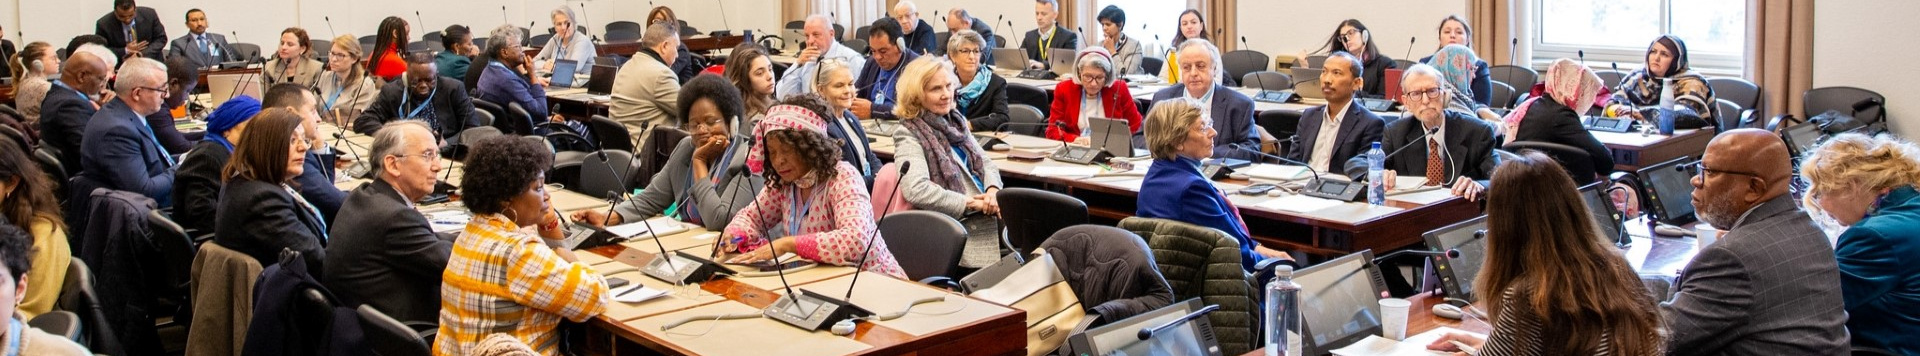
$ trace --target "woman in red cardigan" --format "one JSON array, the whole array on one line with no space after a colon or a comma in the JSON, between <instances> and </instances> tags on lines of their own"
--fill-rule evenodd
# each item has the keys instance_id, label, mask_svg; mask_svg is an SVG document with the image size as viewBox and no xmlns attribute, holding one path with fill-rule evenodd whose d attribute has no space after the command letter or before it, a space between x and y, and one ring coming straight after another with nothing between
<instances>
[{"instance_id":1,"label":"woman in red cardigan","mask_svg":"<svg viewBox=\"0 0 1920 356\"><path fill-rule=\"evenodd\" d=\"M1088 127L1088 117L1124 119L1129 123L1130 135L1139 133L1142 117L1125 82L1119 81L1110 56L1103 48L1091 47L1080 52L1075 64L1076 74L1074 79L1060 81L1053 93L1046 138L1083 145L1090 144L1090 139L1081 136Z\"/></svg>"}]
</instances>

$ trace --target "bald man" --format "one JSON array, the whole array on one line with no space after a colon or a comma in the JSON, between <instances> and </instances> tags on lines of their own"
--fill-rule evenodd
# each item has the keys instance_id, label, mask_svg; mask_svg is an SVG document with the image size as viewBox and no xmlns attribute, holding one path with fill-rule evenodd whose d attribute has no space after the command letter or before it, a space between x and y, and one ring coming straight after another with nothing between
<instances>
[{"instance_id":1,"label":"bald man","mask_svg":"<svg viewBox=\"0 0 1920 356\"><path fill-rule=\"evenodd\" d=\"M891 18L899 23L900 27L904 31L903 38L906 43L907 49L912 50L917 55L924 55L932 52L936 46L944 46L944 43L936 43L935 29L925 21L920 19L916 3L910 1L899 1L889 13Z\"/></svg>"},{"instance_id":2,"label":"bald man","mask_svg":"<svg viewBox=\"0 0 1920 356\"><path fill-rule=\"evenodd\" d=\"M1710 142L1699 165L1691 167L1693 192L1691 200L1701 221L1726 232L1716 242L1700 250L1675 281L1676 294L1660 306L1671 335L1668 348L1673 355L1848 355L1849 338L1835 255L1825 236L1788 195L1792 169L1787 148L1777 135L1758 129L1739 129L1720 134Z\"/></svg>"},{"instance_id":3,"label":"bald man","mask_svg":"<svg viewBox=\"0 0 1920 356\"><path fill-rule=\"evenodd\" d=\"M95 114L106 99L112 97L105 90L112 67L93 51L75 51L64 63L60 78L51 82L52 86L41 103L42 116L38 123L43 145L58 150L59 160L69 176L81 172L80 154L83 132L89 119Z\"/></svg>"}]
</instances>

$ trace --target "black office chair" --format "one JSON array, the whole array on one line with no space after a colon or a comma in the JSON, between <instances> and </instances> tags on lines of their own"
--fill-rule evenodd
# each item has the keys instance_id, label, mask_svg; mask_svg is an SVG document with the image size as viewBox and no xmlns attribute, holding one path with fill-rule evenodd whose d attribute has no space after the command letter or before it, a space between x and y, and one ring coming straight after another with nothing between
<instances>
[{"instance_id":1,"label":"black office chair","mask_svg":"<svg viewBox=\"0 0 1920 356\"><path fill-rule=\"evenodd\" d=\"M871 26L864 25L858 27L855 32L854 37L848 39L859 39L863 40L869 38Z\"/></svg>"},{"instance_id":2,"label":"black office chair","mask_svg":"<svg viewBox=\"0 0 1920 356\"><path fill-rule=\"evenodd\" d=\"M408 53L424 53L431 52L433 44L437 44L436 42L418 41L407 43L407 49Z\"/></svg>"},{"instance_id":3,"label":"black office chair","mask_svg":"<svg viewBox=\"0 0 1920 356\"><path fill-rule=\"evenodd\" d=\"M1051 104L1051 97L1044 89L1030 85L1009 82L1006 86L1007 96L1010 104L1022 104L1037 108L1049 108ZM1045 114L1044 109L1041 113Z\"/></svg>"},{"instance_id":4,"label":"black office chair","mask_svg":"<svg viewBox=\"0 0 1920 356\"><path fill-rule=\"evenodd\" d=\"M231 43L230 46L234 52L235 52L245 60L252 59L252 57L270 56L270 54L263 53L260 45L249 43Z\"/></svg>"},{"instance_id":5,"label":"black office chair","mask_svg":"<svg viewBox=\"0 0 1920 356\"><path fill-rule=\"evenodd\" d=\"M616 150L602 150L594 152L589 152L582 155L577 163L577 181L567 185L569 188L597 198L606 199L616 197L625 192L627 175L633 170L634 157L631 152ZM600 152L605 152L605 160L601 158Z\"/></svg>"},{"instance_id":6,"label":"black office chair","mask_svg":"<svg viewBox=\"0 0 1920 356\"><path fill-rule=\"evenodd\" d=\"M523 106L518 103L508 103L503 106L505 110L503 115L497 115L495 119L493 127L499 129L503 134L518 135L529 135L533 133L534 123L530 115Z\"/></svg>"},{"instance_id":7,"label":"black office chair","mask_svg":"<svg viewBox=\"0 0 1920 356\"><path fill-rule=\"evenodd\" d=\"M542 47L546 46L547 44L551 42L551 39L554 35L550 33L546 34L537 35L527 40L531 46Z\"/></svg>"},{"instance_id":8,"label":"black office chair","mask_svg":"<svg viewBox=\"0 0 1920 356\"><path fill-rule=\"evenodd\" d=\"M443 42L444 36L441 31L432 31L426 33L422 35L422 40L430 42Z\"/></svg>"},{"instance_id":9,"label":"black office chair","mask_svg":"<svg viewBox=\"0 0 1920 356\"><path fill-rule=\"evenodd\" d=\"M1165 64L1164 59L1160 58L1143 56L1141 59L1141 64L1142 70L1149 74L1156 76L1160 75Z\"/></svg>"},{"instance_id":10,"label":"black office chair","mask_svg":"<svg viewBox=\"0 0 1920 356\"><path fill-rule=\"evenodd\" d=\"M1242 87L1266 90L1287 90L1292 89L1293 78L1289 74L1272 71L1261 70L1247 73L1242 76L1240 83Z\"/></svg>"},{"instance_id":11,"label":"black office chair","mask_svg":"<svg viewBox=\"0 0 1920 356\"><path fill-rule=\"evenodd\" d=\"M1490 68L1490 74L1492 80L1509 84L1516 90L1524 88L1529 91L1533 85L1538 82L1539 75L1538 72L1530 68L1510 65L1498 65Z\"/></svg>"},{"instance_id":12,"label":"black office chair","mask_svg":"<svg viewBox=\"0 0 1920 356\"><path fill-rule=\"evenodd\" d=\"M1283 156L1290 152L1295 141L1293 136L1295 136L1301 116L1298 112L1292 112L1284 110L1269 110L1259 112L1255 118L1256 125L1267 129L1269 134L1277 139L1277 151Z\"/></svg>"},{"instance_id":13,"label":"black office chair","mask_svg":"<svg viewBox=\"0 0 1920 356\"><path fill-rule=\"evenodd\" d=\"M1531 150L1538 151L1552 158L1563 167L1578 186L1589 184L1600 178L1593 166L1592 157L1585 151L1579 148L1562 144L1537 141L1516 141L1507 144L1500 149L1511 153L1518 153L1524 150Z\"/></svg>"},{"instance_id":14,"label":"black office chair","mask_svg":"<svg viewBox=\"0 0 1920 356\"><path fill-rule=\"evenodd\" d=\"M437 326L423 322L401 322L381 312L370 305L362 305L355 310L364 335L367 346L379 356L424 356L431 355L430 343L437 332Z\"/></svg>"},{"instance_id":15,"label":"black office chair","mask_svg":"<svg viewBox=\"0 0 1920 356\"><path fill-rule=\"evenodd\" d=\"M1507 83L1496 81L1490 82L1492 90L1491 97L1491 106L1500 109L1514 109L1518 103L1515 100L1515 93L1517 89Z\"/></svg>"},{"instance_id":16,"label":"black office chair","mask_svg":"<svg viewBox=\"0 0 1920 356\"><path fill-rule=\"evenodd\" d=\"M1006 131L1029 136L1044 136L1044 126L1040 125L1046 122L1046 116L1040 109L1023 104L1014 104L1009 106L1009 119L1008 123L1021 124L1025 125L1010 125L1006 127ZM999 129L997 128L986 128L989 129Z\"/></svg>"},{"instance_id":17,"label":"black office chair","mask_svg":"<svg viewBox=\"0 0 1920 356\"><path fill-rule=\"evenodd\" d=\"M607 43L627 43L640 41L641 36L641 32L638 32L626 30L613 30L606 33L604 38Z\"/></svg>"},{"instance_id":18,"label":"black office chair","mask_svg":"<svg viewBox=\"0 0 1920 356\"><path fill-rule=\"evenodd\" d=\"M310 57L323 63L327 63L329 55L331 51L331 43L329 40L321 39L311 39L309 42L311 50L310 53Z\"/></svg>"},{"instance_id":19,"label":"black office chair","mask_svg":"<svg viewBox=\"0 0 1920 356\"><path fill-rule=\"evenodd\" d=\"M1855 118L1870 123L1883 122L1885 117L1884 103L1886 97L1876 92L1854 87L1824 87L1809 90L1803 95L1804 107L1804 117L1811 118L1830 110L1850 114ZM1857 113L1854 109L1855 105L1869 99L1878 101L1883 104L1873 106Z\"/></svg>"},{"instance_id":20,"label":"black office chair","mask_svg":"<svg viewBox=\"0 0 1920 356\"><path fill-rule=\"evenodd\" d=\"M173 324L185 326L191 321L191 303L189 299L192 260L197 251L198 240L179 225L166 216L161 210L149 210L148 221L152 234L149 238L155 249L159 250L163 265L167 270L161 275L167 278L166 285L172 289L158 296L162 304L175 309ZM210 233L203 235L208 241L214 236Z\"/></svg>"},{"instance_id":21,"label":"black office chair","mask_svg":"<svg viewBox=\"0 0 1920 356\"><path fill-rule=\"evenodd\" d=\"M598 147L610 150L633 151L633 141L630 131L623 125L605 116L599 115L594 115L589 118L588 125L591 134L595 140Z\"/></svg>"},{"instance_id":22,"label":"black office chair","mask_svg":"<svg viewBox=\"0 0 1920 356\"><path fill-rule=\"evenodd\" d=\"M610 34L616 31L626 31L634 33L644 33L644 27L637 22L629 21L615 21L609 23L604 26L605 32Z\"/></svg>"},{"instance_id":23,"label":"black office chair","mask_svg":"<svg viewBox=\"0 0 1920 356\"><path fill-rule=\"evenodd\" d=\"M894 212L878 220L878 228L889 249L909 279L925 281L932 277L957 277L960 272L958 264L968 236L964 227L957 221L945 215L928 211L915 210Z\"/></svg>"},{"instance_id":24,"label":"black office chair","mask_svg":"<svg viewBox=\"0 0 1920 356\"><path fill-rule=\"evenodd\" d=\"M54 310L35 317L27 322L27 325L53 335L65 337L76 342L80 342L82 329L80 317L72 312L59 310Z\"/></svg>"},{"instance_id":25,"label":"black office chair","mask_svg":"<svg viewBox=\"0 0 1920 356\"><path fill-rule=\"evenodd\" d=\"M857 53L866 54L869 45L865 39L851 39L841 42L843 46L847 47Z\"/></svg>"},{"instance_id":26,"label":"black office chair","mask_svg":"<svg viewBox=\"0 0 1920 356\"><path fill-rule=\"evenodd\" d=\"M1246 74L1266 70L1268 66L1269 56L1261 52L1252 50L1234 50L1221 55L1222 64L1228 78L1233 79L1242 79Z\"/></svg>"},{"instance_id":27,"label":"black office chair","mask_svg":"<svg viewBox=\"0 0 1920 356\"><path fill-rule=\"evenodd\" d=\"M629 187L644 188L650 181L653 175L663 170L678 142L690 134L677 128L661 125L653 127L645 142L641 143L639 150L634 152L635 159L639 161L633 173L627 176Z\"/></svg>"},{"instance_id":28,"label":"black office chair","mask_svg":"<svg viewBox=\"0 0 1920 356\"><path fill-rule=\"evenodd\" d=\"M1628 73L1623 71L1611 70L1598 70L1594 72L1602 81L1606 88L1618 88Z\"/></svg>"},{"instance_id":29,"label":"black office chair","mask_svg":"<svg viewBox=\"0 0 1920 356\"><path fill-rule=\"evenodd\" d=\"M1718 130L1722 132L1742 127L1743 122L1743 118L1747 117L1744 109L1733 101L1726 99L1716 99L1715 119Z\"/></svg>"},{"instance_id":30,"label":"black office chair","mask_svg":"<svg viewBox=\"0 0 1920 356\"><path fill-rule=\"evenodd\" d=\"M96 353L109 354L120 354L122 348L98 300L98 295L94 287L94 277L86 263L76 258L70 262L60 295L56 303L56 309L69 311L81 316L82 331L81 344Z\"/></svg>"},{"instance_id":31,"label":"black office chair","mask_svg":"<svg viewBox=\"0 0 1920 356\"><path fill-rule=\"evenodd\" d=\"M1744 109L1759 109L1764 98L1761 90L1756 84L1737 77L1714 77L1707 80L1716 98L1728 100Z\"/></svg>"},{"instance_id":32,"label":"black office chair","mask_svg":"<svg viewBox=\"0 0 1920 356\"><path fill-rule=\"evenodd\" d=\"M1001 204L1003 220L1006 226L1006 243L1019 253L1025 255L1030 253L1047 239L1061 230L1071 226L1087 224L1090 220L1086 203L1075 197L1049 191L1026 188L1003 188L996 195Z\"/></svg>"}]
</instances>

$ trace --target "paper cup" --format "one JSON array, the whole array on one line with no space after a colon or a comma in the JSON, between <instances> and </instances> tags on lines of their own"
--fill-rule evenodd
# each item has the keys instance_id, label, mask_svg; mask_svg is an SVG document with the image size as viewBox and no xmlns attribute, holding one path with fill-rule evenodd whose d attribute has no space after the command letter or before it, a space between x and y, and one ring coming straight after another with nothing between
<instances>
[{"instance_id":1,"label":"paper cup","mask_svg":"<svg viewBox=\"0 0 1920 356\"><path fill-rule=\"evenodd\" d=\"M1703 250L1717 241L1721 231L1708 224L1704 223L1696 224L1696 250Z\"/></svg>"},{"instance_id":2,"label":"paper cup","mask_svg":"<svg viewBox=\"0 0 1920 356\"><path fill-rule=\"evenodd\" d=\"M1398 298L1386 298L1379 301L1383 317L1382 322L1382 336L1397 341L1404 340L1406 333L1408 316L1411 305L1410 301Z\"/></svg>"}]
</instances>

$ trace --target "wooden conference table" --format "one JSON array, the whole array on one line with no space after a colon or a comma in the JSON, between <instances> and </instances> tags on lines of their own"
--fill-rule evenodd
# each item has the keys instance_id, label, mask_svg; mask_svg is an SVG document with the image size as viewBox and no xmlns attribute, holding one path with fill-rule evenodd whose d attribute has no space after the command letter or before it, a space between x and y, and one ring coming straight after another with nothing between
<instances>
[{"instance_id":1,"label":"wooden conference table","mask_svg":"<svg viewBox=\"0 0 1920 356\"><path fill-rule=\"evenodd\" d=\"M639 303L610 302L606 312L591 319L587 323L585 351L592 355L641 354L722 354L767 353L792 355L890 354L951 355L1024 355L1025 312L911 282L869 273L860 280L851 302L882 314L904 309L912 300L947 295L946 301L915 306L908 315L893 320L861 323L852 336L835 336L825 331L808 332L768 318L689 322L666 333L659 326L698 315L708 319L727 313L756 313L785 294L779 277L767 275L723 278L682 288L641 274L638 268L655 258L655 242L643 236L633 241L578 251L575 256L601 274L653 288L680 292ZM794 287L829 295L845 295L856 270L850 267L820 266L786 275L786 281ZM708 254L718 234L695 226L654 218L653 225L665 231L664 224L680 224L686 230L658 237L660 247L702 255ZM607 209L607 201L564 189L548 189L553 206L565 214L588 209ZM449 183L458 186L464 173L460 163L445 160ZM345 141L369 147L373 138L348 132ZM342 190L356 188L368 180L354 179L335 183ZM424 212L458 207L457 202L418 207ZM324 136L339 130L331 125L322 125Z\"/></svg>"}]
</instances>

